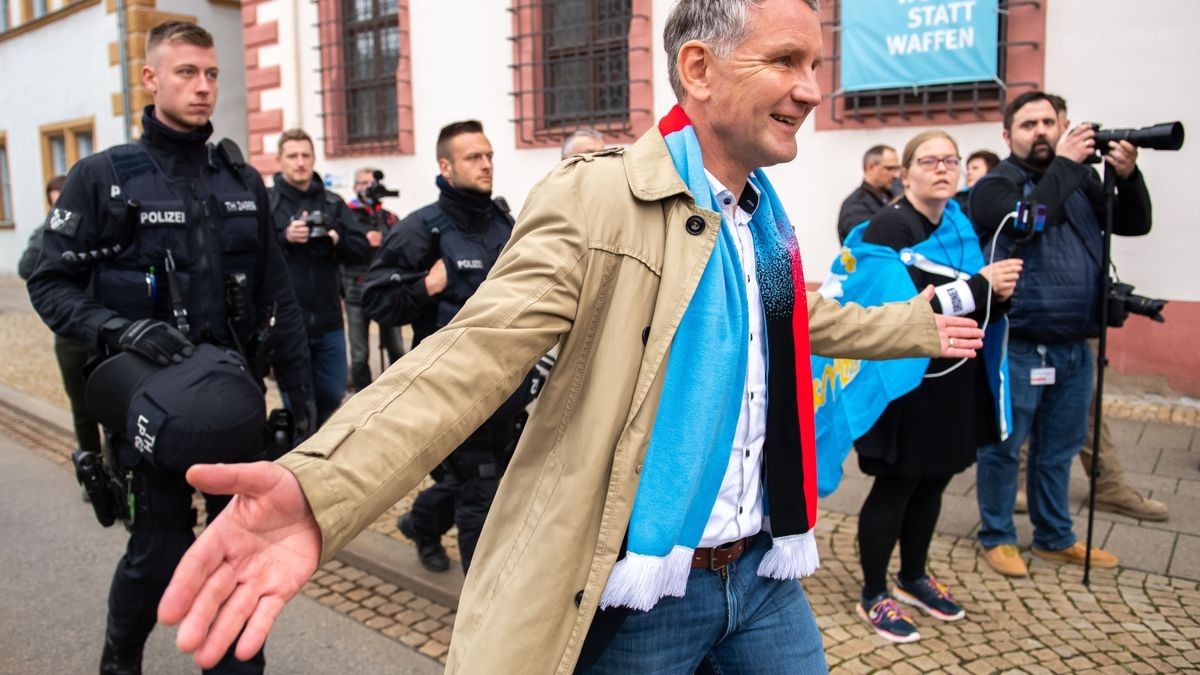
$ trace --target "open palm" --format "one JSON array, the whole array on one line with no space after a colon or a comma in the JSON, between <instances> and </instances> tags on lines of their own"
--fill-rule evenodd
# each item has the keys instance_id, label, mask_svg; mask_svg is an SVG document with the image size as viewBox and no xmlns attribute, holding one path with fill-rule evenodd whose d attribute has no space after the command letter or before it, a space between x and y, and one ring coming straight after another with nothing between
<instances>
[{"instance_id":1,"label":"open palm","mask_svg":"<svg viewBox=\"0 0 1200 675\"><path fill-rule=\"evenodd\" d=\"M193 544L178 565L160 603L157 617L162 623L179 626L176 642L180 650L194 654L195 663L203 668L215 666L241 632L235 654L238 659L249 659L260 650L279 612L315 572L321 553L321 533L296 478L283 467L265 461L251 464L223 465L198 465L189 470L186 478L194 487L208 494L235 495L231 502Z\"/></svg>"}]
</instances>

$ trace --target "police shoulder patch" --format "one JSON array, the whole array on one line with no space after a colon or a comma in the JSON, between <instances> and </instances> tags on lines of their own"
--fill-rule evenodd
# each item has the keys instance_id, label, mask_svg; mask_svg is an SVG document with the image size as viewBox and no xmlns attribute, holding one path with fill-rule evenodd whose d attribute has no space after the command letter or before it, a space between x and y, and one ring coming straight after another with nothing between
<instances>
[{"instance_id":1,"label":"police shoulder patch","mask_svg":"<svg viewBox=\"0 0 1200 675\"><path fill-rule=\"evenodd\" d=\"M49 229L64 236L71 237L75 237L81 218L80 213L56 207L51 212L47 220L47 225Z\"/></svg>"}]
</instances>

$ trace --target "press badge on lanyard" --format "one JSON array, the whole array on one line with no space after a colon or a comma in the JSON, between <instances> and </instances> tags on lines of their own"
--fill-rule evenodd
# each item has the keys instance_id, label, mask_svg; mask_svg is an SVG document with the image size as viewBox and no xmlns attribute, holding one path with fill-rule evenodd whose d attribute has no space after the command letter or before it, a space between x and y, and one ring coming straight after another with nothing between
<instances>
[{"instance_id":1,"label":"press badge on lanyard","mask_svg":"<svg viewBox=\"0 0 1200 675\"><path fill-rule=\"evenodd\" d=\"M1030 382L1031 386L1046 386L1055 384L1055 368L1046 366L1046 360L1047 348L1043 345L1038 345L1036 350L1041 357L1041 367L1030 369Z\"/></svg>"}]
</instances>

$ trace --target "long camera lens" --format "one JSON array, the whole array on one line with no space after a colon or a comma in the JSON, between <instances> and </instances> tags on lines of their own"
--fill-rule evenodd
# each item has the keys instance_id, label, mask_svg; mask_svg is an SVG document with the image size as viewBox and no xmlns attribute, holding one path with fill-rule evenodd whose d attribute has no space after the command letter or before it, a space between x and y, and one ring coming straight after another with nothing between
<instances>
[{"instance_id":1,"label":"long camera lens","mask_svg":"<svg viewBox=\"0 0 1200 675\"><path fill-rule=\"evenodd\" d=\"M1101 129L1099 125L1095 125L1097 129L1095 137L1096 147L1101 153L1107 152L1109 141L1127 141L1136 147L1159 150L1175 151L1180 150L1184 142L1185 134L1182 123L1175 121L1155 125L1138 129Z\"/></svg>"}]
</instances>

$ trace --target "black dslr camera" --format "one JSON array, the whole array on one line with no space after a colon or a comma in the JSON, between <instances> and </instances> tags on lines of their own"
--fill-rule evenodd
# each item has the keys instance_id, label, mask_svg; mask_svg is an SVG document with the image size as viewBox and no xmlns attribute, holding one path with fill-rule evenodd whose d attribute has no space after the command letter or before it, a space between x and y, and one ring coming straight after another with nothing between
<instances>
[{"instance_id":1,"label":"black dslr camera","mask_svg":"<svg viewBox=\"0 0 1200 675\"><path fill-rule=\"evenodd\" d=\"M379 170L373 170L373 183L357 193L360 200L364 205L372 207L380 203L381 200L386 197L399 197L399 190L392 190L386 187L383 183L384 173Z\"/></svg>"},{"instance_id":2,"label":"black dslr camera","mask_svg":"<svg viewBox=\"0 0 1200 675\"><path fill-rule=\"evenodd\" d=\"M305 223L309 228L309 238L325 237L329 236L329 217L321 211L314 211L296 219Z\"/></svg>"},{"instance_id":3,"label":"black dslr camera","mask_svg":"<svg viewBox=\"0 0 1200 675\"><path fill-rule=\"evenodd\" d=\"M1161 313L1168 301L1141 296L1133 293L1134 286L1110 278L1107 314L1107 323L1109 327L1118 328L1124 324L1130 313L1145 316L1162 324L1166 320Z\"/></svg>"}]
</instances>

